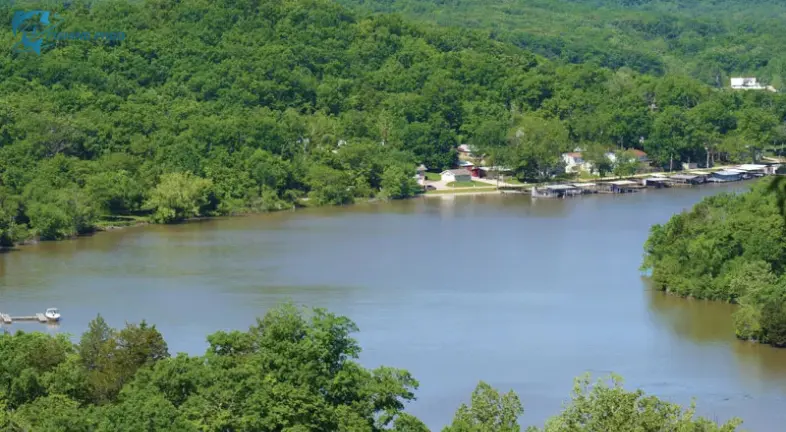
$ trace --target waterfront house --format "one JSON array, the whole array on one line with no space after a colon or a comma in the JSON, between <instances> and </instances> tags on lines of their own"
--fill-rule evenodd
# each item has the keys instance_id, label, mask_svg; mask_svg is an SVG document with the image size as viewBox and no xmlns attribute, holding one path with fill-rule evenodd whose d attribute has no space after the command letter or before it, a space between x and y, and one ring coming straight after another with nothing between
<instances>
[{"instance_id":1,"label":"waterfront house","mask_svg":"<svg viewBox=\"0 0 786 432\"><path fill-rule=\"evenodd\" d=\"M571 152L562 154L562 158L565 164L565 173L575 173L581 171L585 171L590 172L592 169L592 164L584 160L581 152Z\"/></svg>"},{"instance_id":2,"label":"waterfront house","mask_svg":"<svg viewBox=\"0 0 786 432\"><path fill-rule=\"evenodd\" d=\"M441 173L441 180L444 182L471 182L471 172L465 169L461 168L457 169L446 170Z\"/></svg>"},{"instance_id":3,"label":"waterfront house","mask_svg":"<svg viewBox=\"0 0 786 432\"><path fill-rule=\"evenodd\" d=\"M724 182L737 181L742 180L742 173L737 171L727 170L721 170L723 171L718 171L712 174L709 181L718 182Z\"/></svg>"},{"instance_id":4,"label":"waterfront house","mask_svg":"<svg viewBox=\"0 0 786 432\"><path fill-rule=\"evenodd\" d=\"M480 175L480 171L478 167L473 163L469 161L464 160L460 160L458 163L458 167L457 168L461 169L465 169L471 173L469 174L473 177L479 177Z\"/></svg>"},{"instance_id":5,"label":"waterfront house","mask_svg":"<svg viewBox=\"0 0 786 432\"><path fill-rule=\"evenodd\" d=\"M647 154L641 150L635 149L628 149L624 150L632 154L636 161L640 163L649 163L650 161ZM606 156L612 163L616 162L616 154L612 152L606 152Z\"/></svg>"},{"instance_id":6,"label":"waterfront house","mask_svg":"<svg viewBox=\"0 0 786 432\"><path fill-rule=\"evenodd\" d=\"M508 177L512 176L515 173L512 169L505 167L498 166L486 167L483 166L478 168L479 172L479 177L482 178L495 179L499 178L503 176Z\"/></svg>"},{"instance_id":7,"label":"waterfront house","mask_svg":"<svg viewBox=\"0 0 786 432\"><path fill-rule=\"evenodd\" d=\"M475 147L468 144L462 144L457 147L457 151L461 159L472 159L478 157Z\"/></svg>"}]
</instances>

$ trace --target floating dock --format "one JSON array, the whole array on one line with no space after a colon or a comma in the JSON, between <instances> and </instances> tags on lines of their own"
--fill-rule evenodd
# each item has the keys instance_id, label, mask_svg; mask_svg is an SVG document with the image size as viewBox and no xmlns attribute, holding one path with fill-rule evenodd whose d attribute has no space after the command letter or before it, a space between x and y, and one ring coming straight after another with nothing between
<instances>
[{"instance_id":1,"label":"floating dock","mask_svg":"<svg viewBox=\"0 0 786 432\"><path fill-rule=\"evenodd\" d=\"M15 321L26 321L24 322L36 321L41 323L45 323L56 322L51 320L50 320L42 313L36 313L35 315L25 316L13 316L4 313L0 313L0 324L11 324Z\"/></svg>"}]
</instances>

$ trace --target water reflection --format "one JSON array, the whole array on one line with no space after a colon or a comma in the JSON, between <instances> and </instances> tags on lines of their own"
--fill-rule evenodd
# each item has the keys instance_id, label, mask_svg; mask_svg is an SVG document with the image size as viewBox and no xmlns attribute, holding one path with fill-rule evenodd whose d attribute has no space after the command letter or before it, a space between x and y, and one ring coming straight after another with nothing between
<instances>
[{"instance_id":1,"label":"water reflection","mask_svg":"<svg viewBox=\"0 0 786 432\"><path fill-rule=\"evenodd\" d=\"M735 336L732 315L736 306L720 302L686 299L649 289L648 293L651 316L657 323L665 325L680 337L700 344L719 344L731 347L741 372L750 380L769 382L786 379L786 351L766 345L738 340ZM645 286L649 286L649 281L645 281Z\"/></svg>"}]
</instances>

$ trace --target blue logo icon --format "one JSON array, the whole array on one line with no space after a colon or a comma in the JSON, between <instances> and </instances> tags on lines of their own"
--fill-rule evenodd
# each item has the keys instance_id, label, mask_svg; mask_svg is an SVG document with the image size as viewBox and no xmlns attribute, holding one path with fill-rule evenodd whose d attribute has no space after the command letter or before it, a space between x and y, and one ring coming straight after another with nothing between
<instances>
[{"instance_id":1,"label":"blue logo icon","mask_svg":"<svg viewBox=\"0 0 786 432\"><path fill-rule=\"evenodd\" d=\"M16 11L12 19L12 30L15 37L21 34L21 40L15 44L14 50L21 53L30 52L34 52L40 56L42 49L54 45L51 43L45 43L45 41L51 41L55 39L57 27L61 25L64 20L57 14L53 14L49 11L37 10L30 11Z\"/></svg>"},{"instance_id":2,"label":"blue logo icon","mask_svg":"<svg viewBox=\"0 0 786 432\"><path fill-rule=\"evenodd\" d=\"M63 24L64 19L56 13L42 10L31 10L29 11L18 11L14 13L12 20L12 29L14 37L22 37L14 45L14 51L20 53L35 53L40 56L43 49L53 46L56 41L97 41L122 42L126 37L125 33L120 31L104 32L91 32L81 31L59 32L58 28Z\"/></svg>"}]
</instances>

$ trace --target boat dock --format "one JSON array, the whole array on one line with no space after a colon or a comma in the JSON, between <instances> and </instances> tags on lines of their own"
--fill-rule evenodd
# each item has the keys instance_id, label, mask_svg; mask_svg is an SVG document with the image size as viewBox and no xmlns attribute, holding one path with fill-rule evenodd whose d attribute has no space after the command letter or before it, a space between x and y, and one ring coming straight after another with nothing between
<instances>
[{"instance_id":1,"label":"boat dock","mask_svg":"<svg viewBox=\"0 0 786 432\"><path fill-rule=\"evenodd\" d=\"M609 193L613 194L637 192L641 190L702 185L708 183L722 183L746 180L771 175L778 175L776 171L780 164L744 164L736 167L723 169L711 172L694 170L681 172L667 175L660 173L633 176L626 179L610 180L596 180L597 183L583 183L542 185L531 187L532 197L543 198L563 198L577 196L590 193Z\"/></svg>"},{"instance_id":2,"label":"boat dock","mask_svg":"<svg viewBox=\"0 0 786 432\"><path fill-rule=\"evenodd\" d=\"M42 313L36 313L35 315L23 316L12 316L8 314L0 313L0 324L11 324L15 321L32 322L48 323L51 321Z\"/></svg>"}]
</instances>

